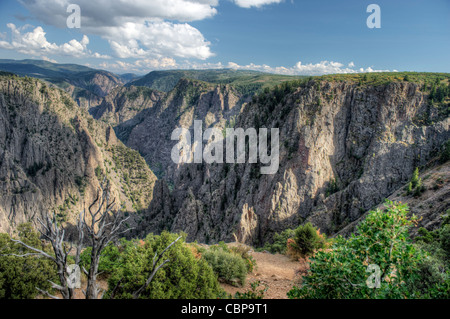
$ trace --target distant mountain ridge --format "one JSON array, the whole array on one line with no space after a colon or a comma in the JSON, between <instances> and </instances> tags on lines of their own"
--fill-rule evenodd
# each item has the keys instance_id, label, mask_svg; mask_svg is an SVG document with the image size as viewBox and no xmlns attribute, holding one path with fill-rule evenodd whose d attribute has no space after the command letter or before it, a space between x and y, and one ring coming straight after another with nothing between
<instances>
[{"instance_id":1,"label":"distant mountain ridge","mask_svg":"<svg viewBox=\"0 0 450 319\"><path fill-rule=\"evenodd\" d=\"M247 70L221 69L207 69L205 70L176 70L154 71L136 80L127 83L126 86L143 86L165 92L168 92L175 88L178 82L183 78L187 79L198 80L214 84L230 84L238 87L245 86L249 86L253 87L253 92L265 86L273 84L278 84L282 82L301 77L299 76L293 76L269 74L257 71Z\"/></svg>"},{"instance_id":2,"label":"distant mountain ridge","mask_svg":"<svg viewBox=\"0 0 450 319\"><path fill-rule=\"evenodd\" d=\"M88 67L75 64L59 64L41 60L12 60L0 59L0 70L13 73L22 76L26 76L35 77L52 83L68 91L71 85L75 87L72 91L78 88L101 97L105 96L114 88L118 86L122 86L123 82L120 76L110 72L102 70L98 70ZM89 95L87 92L82 95Z\"/></svg>"}]
</instances>

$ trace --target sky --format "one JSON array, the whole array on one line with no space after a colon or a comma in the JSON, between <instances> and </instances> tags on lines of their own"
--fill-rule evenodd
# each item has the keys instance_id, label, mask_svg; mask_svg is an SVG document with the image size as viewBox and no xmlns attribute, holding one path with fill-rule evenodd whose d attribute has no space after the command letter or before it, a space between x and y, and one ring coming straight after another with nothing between
<instances>
[{"instance_id":1,"label":"sky","mask_svg":"<svg viewBox=\"0 0 450 319\"><path fill-rule=\"evenodd\" d=\"M254 0L0 0L0 59L41 59L59 63L74 63L119 73L144 74L154 70L177 69L204 69L221 68L248 69L282 74L301 75L319 75L323 74L392 71L450 72L450 0ZM71 8L70 4L76 4L80 10L80 28L74 27L76 11ZM367 9L370 4L378 5L380 15L373 21L375 12ZM369 28L368 20L381 23L379 28Z\"/></svg>"}]
</instances>

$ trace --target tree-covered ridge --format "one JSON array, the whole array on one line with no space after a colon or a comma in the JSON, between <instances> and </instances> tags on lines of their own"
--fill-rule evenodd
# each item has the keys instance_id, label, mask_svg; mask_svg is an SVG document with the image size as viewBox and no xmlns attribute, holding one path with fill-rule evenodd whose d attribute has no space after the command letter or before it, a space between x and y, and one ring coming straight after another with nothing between
<instances>
[{"instance_id":1,"label":"tree-covered ridge","mask_svg":"<svg viewBox=\"0 0 450 319\"><path fill-rule=\"evenodd\" d=\"M144 86L166 92L171 91L178 83L182 79L197 80L214 84L228 84L234 87L243 94L250 94L266 87L272 87L286 81L292 81L293 79L302 78L302 76L290 76L264 73L256 71L249 71L225 69L219 70L180 70L154 71L141 78L127 84L127 86Z\"/></svg>"}]
</instances>

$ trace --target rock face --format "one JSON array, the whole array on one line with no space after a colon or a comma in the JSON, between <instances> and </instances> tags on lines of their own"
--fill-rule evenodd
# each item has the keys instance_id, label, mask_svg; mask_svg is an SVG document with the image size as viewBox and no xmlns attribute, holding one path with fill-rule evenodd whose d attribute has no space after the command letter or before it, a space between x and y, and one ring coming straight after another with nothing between
<instances>
[{"instance_id":1,"label":"rock face","mask_svg":"<svg viewBox=\"0 0 450 319\"><path fill-rule=\"evenodd\" d=\"M91 71L79 73L74 77L66 80L70 85L64 89L69 93L77 103L79 106L89 110L102 104L105 100L104 98L114 91L116 89L122 87L123 84L119 77L111 73L104 71Z\"/></svg>"},{"instance_id":2,"label":"rock face","mask_svg":"<svg viewBox=\"0 0 450 319\"><path fill-rule=\"evenodd\" d=\"M12 76L0 76L0 232L12 232L19 223L27 221L35 221L39 215L48 211L54 211L59 219L69 223L73 222L78 213L91 203L96 193L99 182L105 175L111 182L113 195L119 204L123 203L127 212L134 213L148 206L152 198L153 188L156 178L137 152L129 149L120 142L109 125L95 121L86 110L78 107L68 94L58 89L51 88L39 80Z\"/></svg>"},{"instance_id":3,"label":"rock face","mask_svg":"<svg viewBox=\"0 0 450 319\"><path fill-rule=\"evenodd\" d=\"M412 237L418 235L418 231L419 227L423 227L429 230L439 229L441 225L443 216L450 213L450 162L436 165L426 165L432 167L425 167L423 171L419 176L423 182L424 192L419 194L412 193L408 195L406 184L396 190L387 198L391 201L404 203L408 205L411 213L418 217L418 227L414 227L411 232ZM357 225L366 217L367 213L348 225L338 232L339 235L347 236L355 231ZM384 204L380 204L375 208L383 209Z\"/></svg>"},{"instance_id":4,"label":"rock face","mask_svg":"<svg viewBox=\"0 0 450 319\"><path fill-rule=\"evenodd\" d=\"M234 126L244 128L280 128L280 165L277 175L260 175L261 164L184 164L170 175L174 185L166 185L165 181L157 182L154 199L139 230L143 234L167 229L171 231L184 231L188 233L188 240L197 240L201 242L238 241L256 245L271 239L274 233L310 220L328 234L333 234L359 218L367 211L381 202L409 179L415 168L424 165L450 137L449 127L450 119L429 105L428 98L415 83L397 82L375 86L344 82L311 81L307 84L282 92L266 92L249 104L244 104ZM228 110L220 103L214 102L218 93L209 93L200 100L208 103L187 103L196 107L184 108L181 98L175 94L157 109L153 108L126 138L127 145L143 152L148 163L161 162L169 156L167 123L175 117L179 124L191 124L193 118L204 117L207 110ZM421 121L426 116L429 121Z\"/></svg>"},{"instance_id":5,"label":"rock face","mask_svg":"<svg viewBox=\"0 0 450 319\"><path fill-rule=\"evenodd\" d=\"M178 141L171 141L171 135L174 129L182 127L192 129L195 120L202 120L204 128L214 127L222 129L234 119L240 112L245 100L233 87L226 85L216 85L193 80L182 79L172 91L163 95L147 88L147 98L142 100L144 110L131 119L123 121L115 128L117 136L129 147L139 151L146 160L153 172L160 178L164 178L172 183L178 173L178 167L171 161L171 150ZM136 90L131 87L127 94ZM161 99L156 100L157 96ZM118 115L109 115L116 117Z\"/></svg>"},{"instance_id":6,"label":"rock face","mask_svg":"<svg viewBox=\"0 0 450 319\"><path fill-rule=\"evenodd\" d=\"M136 87L132 86L128 88L120 87L113 90L101 101L97 107L90 108L90 112L95 119L100 120L114 126L118 125L131 120L137 116L140 112L153 107L159 102L164 95L162 92L143 87Z\"/></svg>"}]
</instances>

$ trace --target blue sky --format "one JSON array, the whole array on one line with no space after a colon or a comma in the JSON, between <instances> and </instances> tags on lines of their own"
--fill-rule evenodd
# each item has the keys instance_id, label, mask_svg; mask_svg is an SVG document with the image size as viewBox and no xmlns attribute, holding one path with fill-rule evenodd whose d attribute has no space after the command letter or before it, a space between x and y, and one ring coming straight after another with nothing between
<instances>
[{"instance_id":1,"label":"blue sky","mask_svg":"<svg viewBox=\"0 0 450 319\"><path fill-rule=\"evenodd\" d=\"M450 0L370 0L283 0L135 0L131 2L110 0L0 0L0 58L23 59L27 58L44 59L61 63L76 63L121 73L131 72L144 73L158 69L199 68L223 68L250 69L287 74L312 74L366 72L386 70L413 71L450 72ZM71 3L78 4L81 10L81 29L71 29L67 27L67 6ZM371 29L367 27L366 21L370 14L365 11L372 2L381 8L381 29Z\"/></svg>"}]
</instances>

